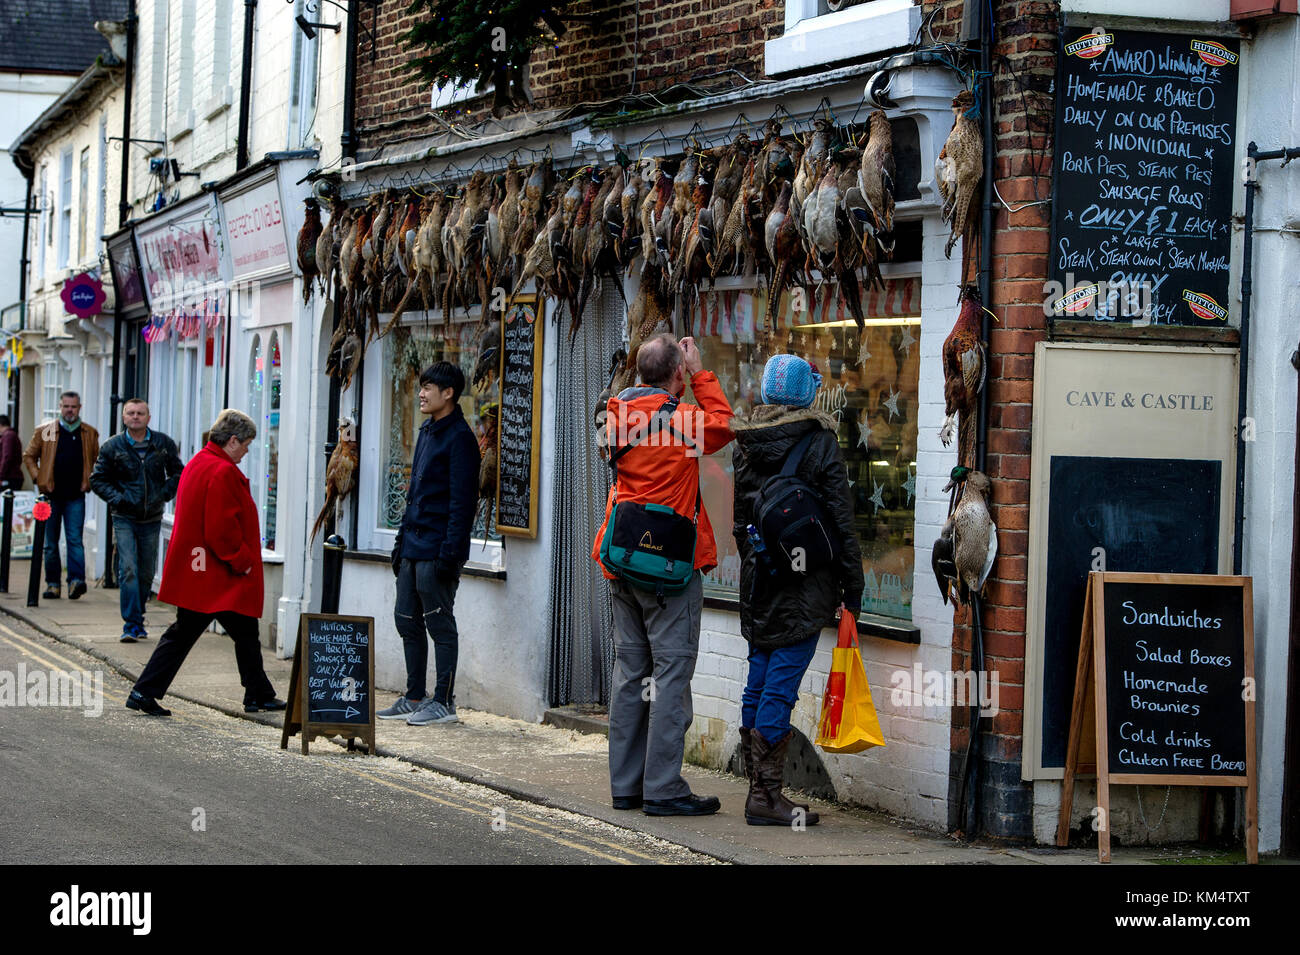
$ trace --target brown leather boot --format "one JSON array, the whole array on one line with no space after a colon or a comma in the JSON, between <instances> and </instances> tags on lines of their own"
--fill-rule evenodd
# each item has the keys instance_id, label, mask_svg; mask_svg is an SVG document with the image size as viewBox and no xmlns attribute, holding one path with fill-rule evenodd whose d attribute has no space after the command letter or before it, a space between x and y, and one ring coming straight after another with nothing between
<instances>
[{"instance_id":1,"label":"brown leather boot","mask_svg":"<svg viewBox=\"0 0 1300 955\"><path fill-rule=\"evenodd\" d=\"M740 740L739 759L741 774L752 783L753 779L753 771L752 738L757 735L756 731L745 727L739 727ZM810 812L810 805L802 803L792 803L806 812Z\"/></svg>"},{"instance_id":2,"label":"brown leather boot","mask_svg":"<svg viewBox=\"0 0 1300 955\"><path fill-rule=\"evenodd\" d=\"M777 744L769 744L762 734L755 731L750 734L752 769L749 792L745 807L746 822L751 825L777 825L790 826L801 819L804 825L817 825L819 815L793 803L781 792L786 754L793 735L792 729Z\"/></svg>"}]
</instances>

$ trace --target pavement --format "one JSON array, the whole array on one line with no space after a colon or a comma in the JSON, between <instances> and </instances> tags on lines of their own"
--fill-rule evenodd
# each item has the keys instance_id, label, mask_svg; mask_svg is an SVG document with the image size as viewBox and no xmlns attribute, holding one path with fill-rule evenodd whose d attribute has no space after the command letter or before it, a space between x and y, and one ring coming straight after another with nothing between
<instances>
[{"instance_id":1,"label":"pavement","mask_svg":"<svg viewBox=\"0 0 1300 955\"><path fill-rule=\"evenodd\" d=\"M724 862L747 864L962 864L1097 865L1096 849L1063 849L964 843L883 814L814 799L805 799L822 817L819 825L802 830L747 826L742 812L748 784L737 776L688 765L683 771L694 792L719 796L723 810L714 816L657 818L611 808L608 787L606 737L563 726L540 725L460 708L458 724L409 727L402 721L377 720L377 753L540 805L574 812L685 847ZM0 611L59 641L83 651L131 681L139 675L173 614L169 607L151 601L146 613L149 639L122 645L117 591L93 588L80 600L45 600L36 608L26 607L27 561L13 561L9 593L0 594ZM282 727L282 714L244 714L232 645L224 635L209 631L198 640L168 694L240 718ZM1114 863L1150 864L1162 861L1207 859L1213 850L1180 847L1118 847L1112 852ZM291 663L263 651L264 667L280 695L288 693ZM296 737L285 754L285 759L304 759ZM387 707L397 694L380 691L375 708ZM311 746L340 748L342 743L317 739Z\"/></svg>"}]
</instances>

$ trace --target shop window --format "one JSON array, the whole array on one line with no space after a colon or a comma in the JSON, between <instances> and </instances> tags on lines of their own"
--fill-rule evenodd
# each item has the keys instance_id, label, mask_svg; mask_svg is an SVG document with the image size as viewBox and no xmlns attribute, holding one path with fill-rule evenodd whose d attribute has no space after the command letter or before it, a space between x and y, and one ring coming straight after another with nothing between
<instances>
[{"instance_id":1,"label":"shop window","mask_svg":"<svg viewBox=\"0 0 1300 955\"><path fill-rule=\"evenodd\" d=\"M771 76L905 47L915 42L921 27L921 7L913 0L784 0L784 34L765 43L765 72Z\"/></svg>"},{"instance_id":2,"label":"shop window","mask_svg":"<svg viewBox=\"0 0 1300 955\"><path fill-rule=\"evenodd\" d=\"M454 324L448 333L441 327L421 323L400 326L384 338L383 346L384 388L382 421L388 422L381 446L382 468L378 491L378 525L380 529L397 530L404 512L412 459L419 430L425 419L418 409L419 374L436 361L446 360L457 364L465 374L467 387L459 402L466 419L480 439L484 437L485 423L482 414L491 405L499 401L499 387L495 381L476 393L470 383L479 352L477 344L480 333L477 321ZM501 536L488 526L487 506L479 504L471 537L479 541L500 542ZM471 560L481 559L476 549L471 552Z\"/></svg>"},{"instance_id":3,"label":"shop window","mask_svg":"<svg viewBox=\"0 0 1300 955\"><path fill-rule=\"evenodd\" d=\"M250 348L247 383L248 407L246 412L258 426L258 437L252 444L245 459L245 471L250 481L250 490L254 501L262 500L266 485L265 477L266 461L264 438L265 427L263 416L265 381L265 358L261 335L254 335ZM269 546L266 542L266 530L263 526L263 546Z\"/></svg>"},{"instance_id":4,"label":"shop window","mask_svg":"<svg viewBox=\"0 0 1300 955\"><path fill-rule=\"evenodd\" d=\"M265 494L263 512L263 524L266 548L275 551L277 516L278 466L278 442L279 436L282 375L280 336L274 331L270 337L267 353L266 368L266 408L264 417L259 423L259 442L263 444L265 467L264 480Z\"/></svg>"},{"instance_id":5,"label":"shop window","mask_svg":"<svg viewBox=\"0 0 1300 955\"><path fill-rule=\"evenodd\" d=\"M862 611L910 621L914 572L914 526L919 372L920 278L887 280L884 292L863 293L867 327L861 334L841 300L827 291L810 312L793 315L788 294L773 331L765 335L762 329L767 294L747 291L718 291L701 295L693 325L705 369L715 372L736 414L747 414L759 401L761 377L767 357L781 353L797 354L813 363L824 378L813 406L837 419L839 444L847 466L855 515L852 529L861 546L866 583ZM702 493L714 530L720 565L705 578L706 593L726 598L737 597L740 562L732 531L733 510L732 445L701 461Z\"/></svg>"}]
</instances>

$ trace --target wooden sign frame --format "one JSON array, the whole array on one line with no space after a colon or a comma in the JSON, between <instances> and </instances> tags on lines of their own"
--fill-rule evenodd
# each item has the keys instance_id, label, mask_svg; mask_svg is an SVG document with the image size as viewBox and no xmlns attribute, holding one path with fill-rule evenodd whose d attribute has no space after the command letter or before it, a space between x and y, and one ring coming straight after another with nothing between
<instances>
[{"instance_id":1,"label":"wooden sign frame","mask_svg":"<svg viewBox=\"0 0 1300 955\"><path fill-rule=\"evenodd\" d=\"M1246 776L1232 776L1142 773L1111 773L1109 765L1105 627L1105 583L1124 583L1237 587L1242 588L1243 636L1243 679L1254 680L1253 584L1252 577L1217 575L1106 572L1089 573L1085 602L1064 778L1062 784L1056 841L1059 847L1067 847L1075 777L1095 768L1081 761L1084 731L1089 715L1093 717L1098 806L1103 816L1098 833L1099 862L1110 863L1110 785L1216 786L1246 788L1246 852L1249 865L1258 863L1258 772L1256 760L1255 698L1245 700L1245 724Z\"/></svg>"},{"instance_id":2,"label":"wooden sign frame","mask_svg":"<svg viewBox=\"0 0 1300 955\"><path fill-rule=\"evenodd\" d=\"M338 735L347 739L347 748L352 751L358 738L365 743L369 754L375 754L375 738L376 726L374 681L375 663L374 650L375 630L373 617L309 613L301 613L291 673L289 695L280 747L286 750L290 736L301 734L301 753L309 754L309 741L318 736L330 737ZM309 722L310 711L304 686L307 669L303 656L309 622L315 620L334 620L367 624L370 638L368 649L368 724Z\"/></svg>"},{"instance_id":3,"label":"wooden sign frame","mask_svg":"<svg viewBox=\"0 0 1300 955\"><path fill-rule=\"evenodd\" d=\"M498 422L497 451L498 469L502 466L501 445L505 432L504 414L506 346L506 328L521 308L531 308L534 318L532 323L534 330L532 391L531 406L532 410L530 452L529 501L529 519L526 528L502 524L500 503L501 481L498 475L496 494L495 525L499 534L536 539L538 532L538 514L541 438L540 404L542 393L543 351L543 314L539 311L540 297L534 294L518 296L504 314L501 324L498 377L501 394L501 412Z\"/></svg>"}]
</instances>

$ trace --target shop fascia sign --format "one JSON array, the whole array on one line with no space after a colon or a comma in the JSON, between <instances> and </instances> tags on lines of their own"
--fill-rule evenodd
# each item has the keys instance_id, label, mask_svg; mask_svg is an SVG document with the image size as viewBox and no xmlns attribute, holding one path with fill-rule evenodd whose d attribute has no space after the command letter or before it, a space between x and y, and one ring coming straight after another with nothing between
<instances>
[{"instance_id":1,"label":"shop fascia sign","mask_svg":"<svg viewBox=\"0 0 1300 955\"><path fill-rule=\"evenodd\" d=\"M237 190L220 194L220 203L233 280L238 281L290 272L292 265L289 225L276 172L272 169L270 174L251 183L241 183Z\"/></svg>"},{"instance_id":2,"label":"shop fascia sign","mask_svg":"<svg viewBox=\"0 0 1300 955\"><path fill-rule=\"evenodd\" d=\"M100 313L107 297L102 282L98 276L89 272L83 272L64 281L60 294L66 312L81 319L88 319Z\"/></svg>"},{"instance_id":3,"label":"shop fascia sign","mask_svg":"<svg viewBox=\"0 0 1300 955\"><path fill-rule=\"evenodd\" d=\"M136 233L139 261L151 304L151 319L144 335L151 343L164 339L173 331L181 338L197 337L203 326L216 327L227 312L228 259L214 196L207 195L179 205L138 228Z\"/></svg>"}]
</instances>

